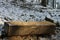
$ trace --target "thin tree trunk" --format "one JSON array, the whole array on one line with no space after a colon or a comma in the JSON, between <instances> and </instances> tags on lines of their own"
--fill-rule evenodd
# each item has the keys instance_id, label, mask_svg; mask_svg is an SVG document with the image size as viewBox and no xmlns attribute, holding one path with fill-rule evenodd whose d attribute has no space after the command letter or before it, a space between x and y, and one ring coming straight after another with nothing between
<instances>
[{"instance_id":1,"label":"thin tree trunk","mask_svg":"<svg viewBox=\"0 0 60 40\"><path fill-rule=\"evenodd\" d=\"M41 5L45 6L45 8L47 4L47 0L42 0Z\"/></svg>"}]
</instances>

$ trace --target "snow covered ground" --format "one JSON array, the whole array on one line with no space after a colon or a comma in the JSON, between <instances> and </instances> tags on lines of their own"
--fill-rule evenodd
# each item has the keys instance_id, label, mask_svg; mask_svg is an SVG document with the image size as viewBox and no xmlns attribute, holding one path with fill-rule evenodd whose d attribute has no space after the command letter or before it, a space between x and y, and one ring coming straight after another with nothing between
<instances>
[{"instance_id":1,"label":"snow covered ground","mask_svg":"<svg viewBox=\"0 0 60 40\"><path fill-rule=\"evenodd\" d=\"M25 8L23 8L19 6L17 6L11 5L11 2L9 2L13 0L8 0L10 1L6 0L8 1L4 0L0 0L0 16L3 20L5 18L14 20L18 21L16 20L25 21L44 21L45 17L47 17L53 20L54 20L55 24L57 21L60 23L60 10L59 12L60 9L45 9L43 10L42 8L42 12L38 11ZM57 33L56 37L57 35L56 39L57 38L56 40L60 40L60 32L58 33ZM56 28L59 29L59 30L56 31L60 31L60 30L60 28Z\"/></svg>"}]
</instances>

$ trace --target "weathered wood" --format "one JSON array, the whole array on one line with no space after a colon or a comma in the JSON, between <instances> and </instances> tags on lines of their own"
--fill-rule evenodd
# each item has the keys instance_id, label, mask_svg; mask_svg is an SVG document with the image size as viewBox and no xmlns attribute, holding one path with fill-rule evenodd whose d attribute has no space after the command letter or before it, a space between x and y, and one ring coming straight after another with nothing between
<instances>
[{"instance_id":1,"label":"weathered wood","mask_svg":"<svg viewBox=\"0 0 60 40\"><path fill-rule=\"evenodd\" d=\"M49 36L45 37L37 36L33 35L35 36L29 35L27 36L14 36L8 37L8 40L51 40L51 38L47 37Z\"/></svg>"},{"instance_id":2,"label":"weathered wood","mask_svg":"<svg viewBox=\"0 0 60 40\"><path fill-rule=\"evenodd\" d=\"M55 26L55 24L48 21L44 21L38 22L32 22L28 21L30 22L26 22L16 21L11 21L6 23L13 25L12 26L16 25L19 26L33 26L31 25L40 26L42 25L43 26L48 26L52 25Z\"/></svg>"},{"instance_id":3,"label":"weathered wood","mask_svg":"<svg viewBox=\"0 0 60 40\"><path fill-rule=\"evenodd\" d=\"M38 35L43 34L53 34L54 32L55 26L57 26L53 23L47 21L39 22L24 22L16 21L12 21L7 23L10 24L8 31L8 35L10 36L17 35L35 35L40 34Z\"/></svg>"},{"instance_id":4,"label":"weathered wood","mask_svg":"<svg viewBox=\"0 0 60 40\"><path fill-rule=\"evenodd\" d=\"M8 37L8 40L37 40L37 36L11 36L13 37Z\"/></svg>"},{"instance_id":5,"label":"weathered wood","mask_svg":"<svg viewBox=\"0 0 60 40\"><path fill-rule=\"evenodd\" d=\"M19 36L11 36L13 37L8 37L8 40L23 40L23 38Z\"/></svg>"}]
</instances>

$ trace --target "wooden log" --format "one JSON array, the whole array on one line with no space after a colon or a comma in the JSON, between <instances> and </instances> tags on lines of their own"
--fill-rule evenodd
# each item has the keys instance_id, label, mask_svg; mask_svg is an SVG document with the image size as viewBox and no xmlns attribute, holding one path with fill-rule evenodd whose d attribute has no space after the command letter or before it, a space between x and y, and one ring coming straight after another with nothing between
<instances>
[{"instance_id":1,"label":"wooden log","mask_svg":"<svg viewBox=\"0 0 60 40\"><path fill-rule=\"evenodd\" d=\"M47 37L49 36L45 37L37 36L33 35L29 35L27 36L14 36L8 37L8 40L50 40L52 38Z\"/></svg>"},{"instance_id":2,"label":"wooden log","mask_svg":"<svg viewBox=\"0 0 60 40\"><path fill-rule=\"evenodd\" d=\"M11 21L9 22L5 22L11 25L8 26L16 26L14 25L21 26L53 26L51 25L55 26L57 25L51 22L47 21L36 22L32 22L28 21L30 22L26 22L16 21Z\"/></svg>"},{"instance_id":3,"label":"wooden log","mask_svg":"<svg viewBox=\"0 0 60 40\"><path fill-rule=\"evenodd\" d=\"M37 40L37 36L10 36L12 37L8 37L8 40Z\"/></svg>"},{"instance_id":4,"label":"wooden log","mask_svg":"<svg viewBox=\"0 0 60 40\"><path fill-rule=\"evenodd\" d=\"M53 23L47 21L39 22L24 22L16 21L12 21L10 22L6 22L11 25L9 25L8 34L9 36L18 35L35 35L40 34L38 35L43 34L53 34L54 32L55 26L57 26Z\"/></svg>"},{"instance_id":5,"label":"wooden log","mask_svg":"<svg viewBox=\"0 0 60 40\"><path fill-rule=\"evenodd\" d=\"M11 36L13 37L8 37L8 40L23 40L23 38L19 36Z\"/></svg>"}]
</instances>

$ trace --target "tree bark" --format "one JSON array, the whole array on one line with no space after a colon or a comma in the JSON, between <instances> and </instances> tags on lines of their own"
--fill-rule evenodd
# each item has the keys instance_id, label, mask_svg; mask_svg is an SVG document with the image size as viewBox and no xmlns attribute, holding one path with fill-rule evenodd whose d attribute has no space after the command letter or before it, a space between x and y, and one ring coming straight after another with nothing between
<instances>
[{"instance_id":1,"label":"tree bark","mask_svg":"<svg viewBox=\"0 0 60 40\"><path fill-rule=\"evenodd\" d=\"M47 5L47 0L42 0L41 5L42 5L46 7Z\"/></svg>"}]
</instances>

